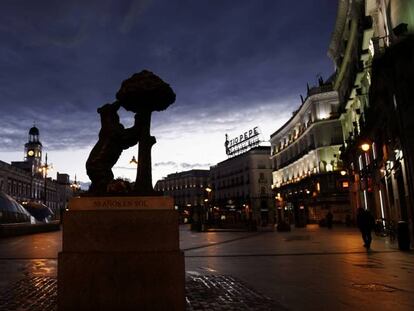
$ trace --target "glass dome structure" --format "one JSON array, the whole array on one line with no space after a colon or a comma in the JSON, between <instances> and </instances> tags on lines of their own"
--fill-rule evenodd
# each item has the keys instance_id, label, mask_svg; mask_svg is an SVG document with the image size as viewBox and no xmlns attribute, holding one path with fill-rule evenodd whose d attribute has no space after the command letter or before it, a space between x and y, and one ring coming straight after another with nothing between
<instances>
[{"instance_id":1,"label":"glass dome structure","mask_svg":"<svg viewBox=\"0 0 414 311\"><path fill-rule=\"evenodd\" d=\"M0 191L0 223L22 223L26 222L31 223L31 216L27 210L21 205L11 197L3 192Z\"/></svg>"}]
</instances>

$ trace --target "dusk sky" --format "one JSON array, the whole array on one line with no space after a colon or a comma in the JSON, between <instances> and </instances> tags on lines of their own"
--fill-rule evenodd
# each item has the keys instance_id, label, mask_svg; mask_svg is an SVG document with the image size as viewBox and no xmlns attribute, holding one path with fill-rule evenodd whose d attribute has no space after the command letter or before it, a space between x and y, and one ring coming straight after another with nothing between
<instances>
[{"instance_id":1,"label":"dusk sky","mask_svg":"<svg viewBox=\"0 0 414 311\"><path fill-rule=\"evenodd\" d=\"M205 169L227 158L224 147L225 132L231 138L255 126L260 126L264 141L285 122L300 105L300 94L306 94L306 83L316 84L318 74L327 79L333 72L333 64L327 56L327 50L336 15L337 0L154 0L38 1L2 0L0 6L0 159L6 162L23 160L23 150L29 129L35 122L40 131L41 140L55 171L64 172L84 182L88 181L85 168L86 159L98 136L100 121L96 109L104 104L115 100L115 95L123 80L144 69L151 70L172 86L177 96L176 102L165 111L153 113L152 134L158 139L153 148L153 182L170 173L197 168ZM138 152L135 147L124 152L114 169L114 175L135 180L136 169L128 162ZM133 124L133 115L124 110L120 113L123 124L128 127Z\"/></svg>"}]
</instances>

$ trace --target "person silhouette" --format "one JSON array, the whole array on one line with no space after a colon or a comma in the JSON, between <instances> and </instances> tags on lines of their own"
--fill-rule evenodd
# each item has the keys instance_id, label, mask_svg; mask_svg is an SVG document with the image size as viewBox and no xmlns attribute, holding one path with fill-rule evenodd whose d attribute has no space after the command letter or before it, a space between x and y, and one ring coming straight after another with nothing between
<instances>
[{"instance_id":1,"label":"person silhouette","mask_svg":"<svg viewBox=\"0 0 414 311\"><path fill-rule=\"evenodd\" d=\"M368 251L370 248L372 240L372 236L371 233L373 229L375 224L375 220L370 211L368 210L364 210L364 209L360 207L357 211L357 224L359 229L361 233L364 244L364 246Z\"/></svg>"}]
</instances>

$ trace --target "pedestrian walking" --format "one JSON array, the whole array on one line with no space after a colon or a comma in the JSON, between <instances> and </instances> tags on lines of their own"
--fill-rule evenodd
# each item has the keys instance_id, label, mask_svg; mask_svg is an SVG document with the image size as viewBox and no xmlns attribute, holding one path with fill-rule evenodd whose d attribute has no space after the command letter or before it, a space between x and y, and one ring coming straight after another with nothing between
<instances>
[{"instance_id":1,"label":"pedestrian walking","mask_svg":"<svg viewBox=\"0 0 414 311\"><path fill-rule=\"evenodd\" d=\"M332 229L333 215L330 210L329 210L326 216L326 221L327 227L328 229Z\"/></svg>"},{"instance_id":2,"label":"pedestrian walking","mask_svg":"<svg viewBox=\"0 0 414 311\"><path fill-rule=\"evenodd\" d=\"M361 233L365 248L370 249L370 247L372 240L371 232L374 228L375 224L375 220L374 218L369 210L365 210L362 208L358 208L357 217L357 224Z\"/></svg>"}]
</instances>

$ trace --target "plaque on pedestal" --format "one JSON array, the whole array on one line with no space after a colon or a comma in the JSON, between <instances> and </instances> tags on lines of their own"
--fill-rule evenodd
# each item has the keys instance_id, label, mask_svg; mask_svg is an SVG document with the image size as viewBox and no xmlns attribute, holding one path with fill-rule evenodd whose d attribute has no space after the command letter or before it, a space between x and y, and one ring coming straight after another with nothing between
<instances>
[{"instance_id":1,"label":"plaque on pedestal","mask_svg":"<svg viewBox=\"0 0 414 311\"><path fill-rule=\"evenodd\" d=\"M156 196L105 196L103 197L78 197L71 199L69 207L70 211L79 210L143 210L147 209L154 210L173 210L174 201L172 197Z\"/></svg>"}]
</instances>

